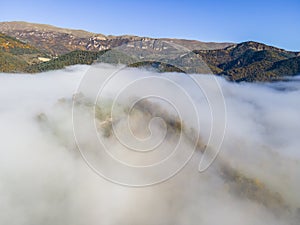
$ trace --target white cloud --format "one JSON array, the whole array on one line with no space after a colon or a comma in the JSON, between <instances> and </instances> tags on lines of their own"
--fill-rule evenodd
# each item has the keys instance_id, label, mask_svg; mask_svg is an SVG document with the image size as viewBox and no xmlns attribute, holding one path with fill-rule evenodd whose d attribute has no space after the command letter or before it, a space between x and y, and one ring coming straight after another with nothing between
<instances>
[{"instance_id":1,"label":"white cloud","mask_svg":"<svg viewBox=\"0 0 300 225\"><path fill-rule=\"evenodd\" d=\"M64 70L34 75L21 75L0 74L0 133L1 137L0 148L0 224L24 225L43 224L83 224L87 225L102 224L181 224L295 224L299 219L300 201L298 191L300 187L300 121L299 117L300 107L300 83L296 81L270 84L236 84L217 78L224 95L227 112L227 125L225 138L218 158L206 172L200 174L197 170L201 156L198 152L181 172L171 179L161 184L142 188L131 188L111 183L96 174L87 166L76 148L73 133L71 107L56 103L61 98L71 99L82 79L91 68L87 66L74 66ZM137 69L125 69L111 80L104 90L106 98L115 98L115 91L120 91L130 82L150 75L170 79L155 86L152 79L123 91L120 102L136 97L154 90L159 90L158 95L167 96L171 102L176 103L188 127L193 125L191 105L173 83L166 82L172 80L189 93L199 113L200 131L202 139L208 141L211 123L211 116L205 97L185 74L165 74L161 75ZM254 199L242 193L249 191L240 187L246 187L225 179L220 170L220 165L227 165L268 190L263 200L259 195ZM210 99L216 107L215 119L222 118L221 102L217 87L210 76L196 75L193 77L205 87ZM95 85L99 79L103 81L116 68L101 64L93 81ZM37 117L41 112L47 116L48 122L38 122ZM163 128L159 121L153 121L152 131ZM276 200L267 198L279 195L285 208L277 204ZM174 113L172 106L162 104L163 109L170 113ZM166 152L174 144L172 139L167 139ZM136 122L139 134L143 134L142 123ZM119 145L110 141L111 146L117 154ZM90 133L83 130L84 138L89 141ZM125 154L119 156L138 161L139 157L133 159ZM90 95L94 95L96 89L89 88ZM145 135L150 134L146 128ZM214 147L214 140L210 147ZM139 119L138 115L133 119Z\"/></svg>"}]
</instances>

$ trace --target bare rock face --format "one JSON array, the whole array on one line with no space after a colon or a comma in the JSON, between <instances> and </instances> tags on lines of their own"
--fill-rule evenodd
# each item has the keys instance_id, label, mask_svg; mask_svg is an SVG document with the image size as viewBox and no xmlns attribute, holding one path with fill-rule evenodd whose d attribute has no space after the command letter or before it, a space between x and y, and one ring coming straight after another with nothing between
<instances>
[{"instance_id":1,"label":"bare rock face","mask_svg":"<svg viewBox=\"0 0 300 225\"><path fill-rule=\"evenodd\" d=\"M119 36L106 36L102 34L97 34L81 30L76 30L60 28L48 25L28 23L26 22L2 22L0 25L0 32L16 38L24 42L28 43L37 48L46 51L52 55L56 56L76 50L85 50L96 51L109 49L124 45L128 45L128 47L142 48L143 49L158 53L166 49L166 47L159 44L157 44L157 40L161 42L169 42L190 50L199 49L217 49L224 48L232 44L230 43L209 43L192 40L174 39L158 39L127 35ZM131 42L136 42L140 43L140 46L131 45Z\"/></svg>"}]
</instances>

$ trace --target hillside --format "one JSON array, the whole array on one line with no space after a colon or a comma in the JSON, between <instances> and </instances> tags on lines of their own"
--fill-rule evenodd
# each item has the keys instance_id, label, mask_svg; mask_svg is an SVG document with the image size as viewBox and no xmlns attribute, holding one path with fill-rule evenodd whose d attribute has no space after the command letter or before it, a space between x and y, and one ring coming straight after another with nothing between
<instances>
[{"instance_id":1,"label":"hillside","mask_svg":"<svg viewBox=\"0 0 300 225\"><path fill-rule=\"evenodd\" d=\"M18 57L6 52L0 51L0 72L23 72L28 65L26 61L19 58Z\"/></svg>"},{"instance_id":2,"label":"hillside","mask_svg":"<svg viewBox=\"0 0 300 225\"><path fill-rule=\"evenodd\" d=\"M25 71L31 73L43 72L45 71L56 70L65 68L67 66L79 64L84 64L89 65L93 63L100 55L104 54L105 51L93 52L83 51L78 50L71 52L53 59L49 61L31 65L25 68Z\"/></svg>"},{"instance_id":3,"label":"hillside","mask_svg":"<svg viewBox=\"0 0 300 225\"><path fill-rule=\"evenodd\" d=\"M30 65L22 69L26 72L31 73L45 72L46 71L62 69L68 66L79 64L83 64L90 65L96 62L100 62L114 64L123 63L121 64L126 64L130 67L142 67L151 68L156 70L160 72L183 72L183 71L169 64L159 62L149 61L140 62L136 62L136 59L128 57L128 56L120 52L116 51L109 51L105 50L96 52L92 51L76 50L46 62ZM101 56L106 53L108 53L102 58Z\"/></svg>"},{"instance_id":4,"label":"hillside","mask_svg":"<svg viewBox=\"0 0 300 225\"><path fill-rule=\"evenodd\" d=\"M47 57L47 55L34 47L30 45L20 41L14 38L1 33L0 34L0 72L24 72L24 70L28 65L37 63L40 61L38 57Z\"/></svg>"},{"instance_id":5,"label":"hillside","mask_svg":"<svg viewBox=\"0 0 300 225\"><path fill-rule=\"evenodd\" d=\"M16 39L1 33L0 34L0 50L6 52L8 52L15 55L28 54L38 53L39 51L35 48L31 46Z\"/></svg>"},{"instance_id":6,"label":"hillside","mask_svg":"<svg viewBox=\"0 0 300 225\"><path fill-rule=\"evenodd\" d=\"M255 42L250 41L230 46L220 50L212 50L208 51L204 50L195 50L194 52L204 61L208 64L214 74L223 75L231 80L238 81L263 81L279 79L283 76L300 74L299 61L300 52L292 52Z\"/></svg>"},{"instance_id":7,"label":"hillside","mask_svg":"<svg viewBox=\"0 0 300 225\"><path fill-rule=\"evenodd\" d=\"M296 57L290 58L289 59L283 60L276 62L268 69L267 73L271 73L276 74L278 75L283 74L291 76L296 74L300 74L300 56Z\"/></svg>"}]
</instances>

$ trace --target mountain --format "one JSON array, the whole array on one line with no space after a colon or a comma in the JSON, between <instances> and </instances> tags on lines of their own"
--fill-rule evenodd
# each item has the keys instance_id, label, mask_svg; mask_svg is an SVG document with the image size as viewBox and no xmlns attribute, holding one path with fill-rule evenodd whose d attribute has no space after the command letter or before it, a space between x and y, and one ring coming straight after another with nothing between
<instances>
[{"instance_id":1,"label":"mountain","mask_svg":"<svg viewBox=\"0 0 300 225\"><path fill-rule=\"evenodd\" d=\"M232 44L230 43L209 43L192 40L174 39L158 39L128 35L118 36L111 36L113 35L106 36L102 34L97 34L81 30L75 30L55 27L50 25L38 24L23 22L0 22L0 32L16 38L33 46L41 50L43 50L54 56L65 54L71 51L78 50L82 50L95 51L111 49L122 45L131 44L129 42L140 41L144 44L143 47L154 50L158 52L163 50L164 47L156 40L172 42L175 44L182 46L190 50L199 49L210 49L223 48Z\"/></svg>"},{"instance_id":2,"label":"mountain","mask_svg":"<svg viewBox=\"0 0 300 225\"><path fill-rule=\"evenodd\" d=\"M225 76L231 80L238 81L264 81L280 79L284 76L300 74L300 68L299 59L300 53L287 51L260 43L251 41L233 45L223 49L213 50L198 50L192 51L196 54L204 61L206 62L214 74L222 75Z\"/></svg>"},{"instance_id":3,"label":"mountain","mask_svg":"<svg viewBox=\"0 0 300 225\"><path fill-rule=\"evenodd\" d=\"M133 67L152 67L161 72L180 72L210 74L210 73L223 76L232 81L245 81L249 82L258 81L269 81L282 80L287 76L300 75L300 53L288 51L256 42L250 41L237 44L223 43L207 43L193 40L173 39L158 39L126 35L120 36L106 36L85 31L60 28L48 25L35 24L23 22L1 22L0 27L0 40L0 72L22 72L33 73L63 68L67 66L78 64L91 64L95 62L116 63L126 64Z\"/></svg>"},{"instance_id":4,"label":"mountain","mask_svg":"<svg viewBox=\"0 0 300 225\"><path fill-rule=\"evenodd\" d=\"M89 32L78 30L74 30L59 28L53 26L41 24L37 24L22 22L2 22L0 25L0 32L5 34L16 38L33 46L37 48L45 51L54 56L67 53L74 50L85 50L84 44L89 38L95 34Z\"/></svg>"},{"instance_id":5,"label":"mountain","mask_svg":"<svg viewBox=\"0 0 300 225\"><path fill-rule=\"evenodd\" d=\"M151 67L163 72L175 72L202 73L207 74L211 73L223 76L232 81L246 81L250 82L257 81L270 81L281 80L288 76L296 75L300 74L300 57L298 52L292 52L255 42L246 42L231 46L223 49L213 50L195 50L190 54L177 56L166 63L161 60L154 61L156 56L151 61L151 55L146 58L149 60L139 60L138 56L127 53L119 52L115 49L110 51L100 51L96 52L90 51L75 51L68 53L50 61L30 66L27 72L40 72L55 69L60 69L66 66L77 64L92 64L93 62L118 63L126 64L133 67ZM171 65L185 65L180 68Z\"/></svg>"}]
</instances>

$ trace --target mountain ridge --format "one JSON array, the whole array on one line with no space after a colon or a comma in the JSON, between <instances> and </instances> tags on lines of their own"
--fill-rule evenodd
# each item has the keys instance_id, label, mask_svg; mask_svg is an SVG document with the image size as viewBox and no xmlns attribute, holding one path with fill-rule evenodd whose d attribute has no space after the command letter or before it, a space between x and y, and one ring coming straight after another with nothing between
<instances>
[{"instance_id":1,"label":"mountain ridge","mask_svg":"<svg viewBox=\"0 0 300 225\"><path fill-rule=\"evenodd\" d=\"M76 64L92 64L96 62L121 63L135 67L153 67L161 72L183 71L190 73L215 74L233 81L267 81L282 80L286 76L292 76L300 74L300 52L287 51L283 49L253 41L238 43L225 43L203 42L192 40L163 38L159 39L129 35L114 36L110 35L96 34L88 31L63 28L42 24L35 24L24 22L0 22L0 72L19 72L34 73L57 69ZM176 69L176 65L183 65Z\"/></svg>"},{"instance_id":2,"label":"mountain ridge","mask_svg":"<svg viewBox=\"0 0 300 225\"><path fill-rule=\"evenodd\" d=\"M98 34L82 30L62 28L49 25L14 21L16 22L0 22L0 32L18 39L40 49L47 51L52 55L56 56L67 53L74 50L89 50L94 51L111 49L121 45L127 44L128 42L139 41L149 42L149 45L157 40L166 41L171 41L177 44L185 47L190 50L198 49L211 49L222 48L230 45L233 43L227 43L203 42L195 40L176 39L166 38L159 38L141 37L133 35L123 35L119 36ZM55 43L52 42L55 38Z\"/></svg>"}]
</instances>

